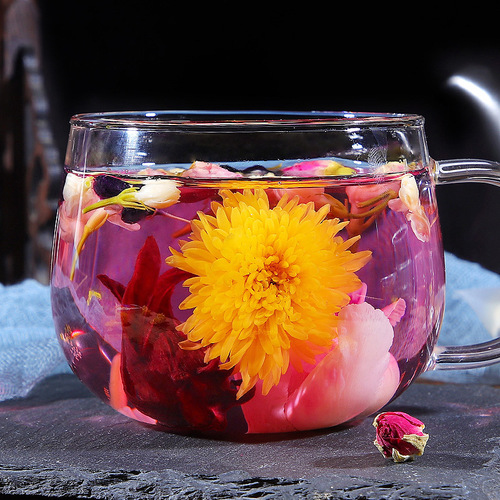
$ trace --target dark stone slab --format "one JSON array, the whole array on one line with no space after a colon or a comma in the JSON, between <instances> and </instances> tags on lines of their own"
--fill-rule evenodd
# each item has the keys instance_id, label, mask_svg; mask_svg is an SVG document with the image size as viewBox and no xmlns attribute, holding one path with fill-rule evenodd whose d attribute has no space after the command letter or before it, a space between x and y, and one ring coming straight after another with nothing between
<instances>
[{"instance_id":1,"label":"dark stone slab","mask_svg":"<svg viewBox=\"0 0 500 500\"><path fill-rule=\"evenodd\" d=\"M444 499L500 499L500 388L482 385L416 383L388 407L392 410L406 411L425 422L430 438L424 455L412 462L397 464L383 458L373 444L375 434L371 417L351 427L291 435L251 436L238 441L210 439L169 434L147 427L117 413L95 397L72 375L59 375L45 380L27 398L0 403L0 494L62 497L135 499L164 498L273 498L390 499L421 498Z\"/></svg>"}]
</instances>

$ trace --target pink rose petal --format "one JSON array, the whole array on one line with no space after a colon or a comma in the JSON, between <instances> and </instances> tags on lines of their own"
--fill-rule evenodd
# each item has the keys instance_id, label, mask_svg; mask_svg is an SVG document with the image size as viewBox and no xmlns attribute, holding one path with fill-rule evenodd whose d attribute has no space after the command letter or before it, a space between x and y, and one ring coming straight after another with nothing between
<instances>
[{"instance_id":1,"label":"pink rose petal","mask_svg":"<svg viewBox=\"0 0 500 500\"><path fill-rule=\"evenodd\" d=\"M217 164L213 163L206 162L200 161L195 161L189 169L185 170L182 174L183 177L200 178L238 178L243 177L243 174L238 172L234 172L226 169Z\"/></svg>"},{"instance_id":2,"label":"pink rose petal","mask_svg":"<svg viewBox=\"0 0 500 500\"><path fill-rule=\"evenodd\" d=\"M385 383L382 391L381 385L392 358L388 351L392 344L393 332L390 322L381 310L376 310L367 302L360 304L349 304L339 314L339 341L338 348L330 352L309 375L301 386L290 399L286 407L286 416L293 426L300 430L307 430L338 425L356 417L368 409L380 404L380 394L383 393L386 399L388 393L396 388L393 367L389 375L390 384Z\"/></svg>"},{"instance_id":3,"label":"pink rose petal","mask_svg":"<svg viewBox=\"0 0 500 500\"><path fill-rule=\"evenodd\" d=\"M258 382L254 396L242 406L249 433L271 433L297 431L288 421L285 412L285 406L289 396L289 388L293 378L300 378L302 383L308 373L298 373L291 365L286 373L282 376L278 385L273 387L266 396L262 396L262 382Z\"/></svg>"},{"instance_id":4,"label":"pink rose petal","mask_svg":"<svg viewBox=\"0 0 500 500\"><path fill-rule=\"evenodd\" d=\"M393 327L400 321L406 310L406 302L401 297L395 301L382 309L384 313L388 318L390 322Z\"/></svg>"},{"instance_id":5,"label":"pink rose petal","mask_svg":"<svg viewBox=\"0 0 500 500\"><path fill-rule=\"evenodd\" d=\"M389 353L389 362L378 388L376 390L370 405L363 412L360 417L368 416L377 411L389 402L395 394L400 382L400 370L397 361L392 354Z\"/></svg>"},{"instance_id":6,"label":"pink rose petal","mask_svg":"<svg viewBox=\"0 0 500 500\"><path fill-rule=\"evenodd\" d=\"M339 314L338 342L314 368L307 367L305 371L300 373L290 366L278 385L272 388L266 397L262 395L258 388L253 398L242 406L250 432L254 433L317 429L341 424L359 416L364 416L375 412L392 398L399 384L400 376L397 362L389 352L393 339L393 330L389 320L382 310L377 310L367 302L347 305Z\"/></svg>"},{"instance_id":7,"label":"pink rose petal","mask_svg":"<svg viewBox=\"0 0 500 500\"><path fill-rule=\"evenodd\" d=\"M362 286L356 291L351 294L350 295L350 303L355 304L359 304L365 302L367 290L367 286L366 283L362 283Z\"/></svg>"},{"instance_id":8,"label":"pink rose petal","mask_svg":"<svg viewBox=\"0 0 500 500\"><path fill-rule=\"evenodd\" d=\"M327 175L350 175L354 173L354 170L345 166L338 162L333 160L306 160L287 167L283 168L282 172L286 175L290 175L300 177L320 176Z\"/></svg>"}]
</instances>

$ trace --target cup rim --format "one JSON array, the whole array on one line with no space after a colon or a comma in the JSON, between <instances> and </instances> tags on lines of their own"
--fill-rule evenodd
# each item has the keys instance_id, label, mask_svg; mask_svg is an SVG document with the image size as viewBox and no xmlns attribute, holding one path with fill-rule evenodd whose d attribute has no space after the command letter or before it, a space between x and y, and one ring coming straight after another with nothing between
<instances>
[{"instance_id":1,"label":"cup rim","mask_svg":"<svg viewBox=\"0 0 500 500\"><path fill-rule=\"evenodd\" d=\"M160 129L165 130L212 130L263 129L282 130L313 129L318 128L343 129L354 126L361 127L397 127L424 126L424 117L418 114L407 113L331 111L235 110L161 110L159 111L113 111L75 114L70 119L70 125L76 127L114 129L125 129L136 128L148 130Z\"/></svg>"}]
</instances>

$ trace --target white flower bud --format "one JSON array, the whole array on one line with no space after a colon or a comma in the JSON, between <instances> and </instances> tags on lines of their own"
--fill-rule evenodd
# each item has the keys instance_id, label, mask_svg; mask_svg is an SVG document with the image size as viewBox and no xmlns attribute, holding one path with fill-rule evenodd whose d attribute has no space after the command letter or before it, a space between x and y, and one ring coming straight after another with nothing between
<instances>
[{"instance_id":1,"label":"white flower bud","mask_svg":"<svg viewBox=\"0 0 500 500\"><path fill-rule=\"evenodd\" d=\"M86 177L81 177L76 175L72 173L68 173L66 177L65 182L63 189L63 199L67 201L68 200L74 197L79 197L89 189L93 186L90 178Z\"/></svg>"},{"instance_id":2,"label":"white flower bud","mask_svg":"<svg viewBox=\"0 0 500 500\"><path fill-rule=\"evenodd\" d=\"M175 181L167 179L151 179L145 181L140 189L135 194L135 199L143 203L149 207L160 209L168 207L177 202L180 196L180 192L176 185Z\"/></svg>"}]
</instances>

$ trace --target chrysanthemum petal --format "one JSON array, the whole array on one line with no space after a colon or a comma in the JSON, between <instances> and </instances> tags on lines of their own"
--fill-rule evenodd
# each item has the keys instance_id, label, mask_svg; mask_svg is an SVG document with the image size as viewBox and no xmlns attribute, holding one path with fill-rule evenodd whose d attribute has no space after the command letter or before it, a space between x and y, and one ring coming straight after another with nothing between
<instances>
[{"instance_id":1,"label":"chrysanthemum petal","mask_svg":"<svg viewBox=\"0 0 500 500\"><path fill-rule=\"evenodd\" d=\"M314 363L317 355L327 351L336 337L337 313L350 302L349 295L362 285L355 273L370 259L370 252L355 253L350 250L358 238L343 239L337 234L347 225L336 219L326 219L331 207L327 203L316 210L313 203L300 203L297 196L290 199L285 194L272 209L264 189L239 191L220 190L222 203L212 202L213 215L201 213L193 222L190 240L180 245L180 251L173 250L167 263L195 275L184 283L191 293L180 305L180 309L192 309L192 313L181 327L190 342L206 348L205 362L219 358L221 369L232 369L241 376L239 398L261 380L263 393L267 393L280 379L291 363L299 371L303 363Z\"/></svg>"}]
</instances>

